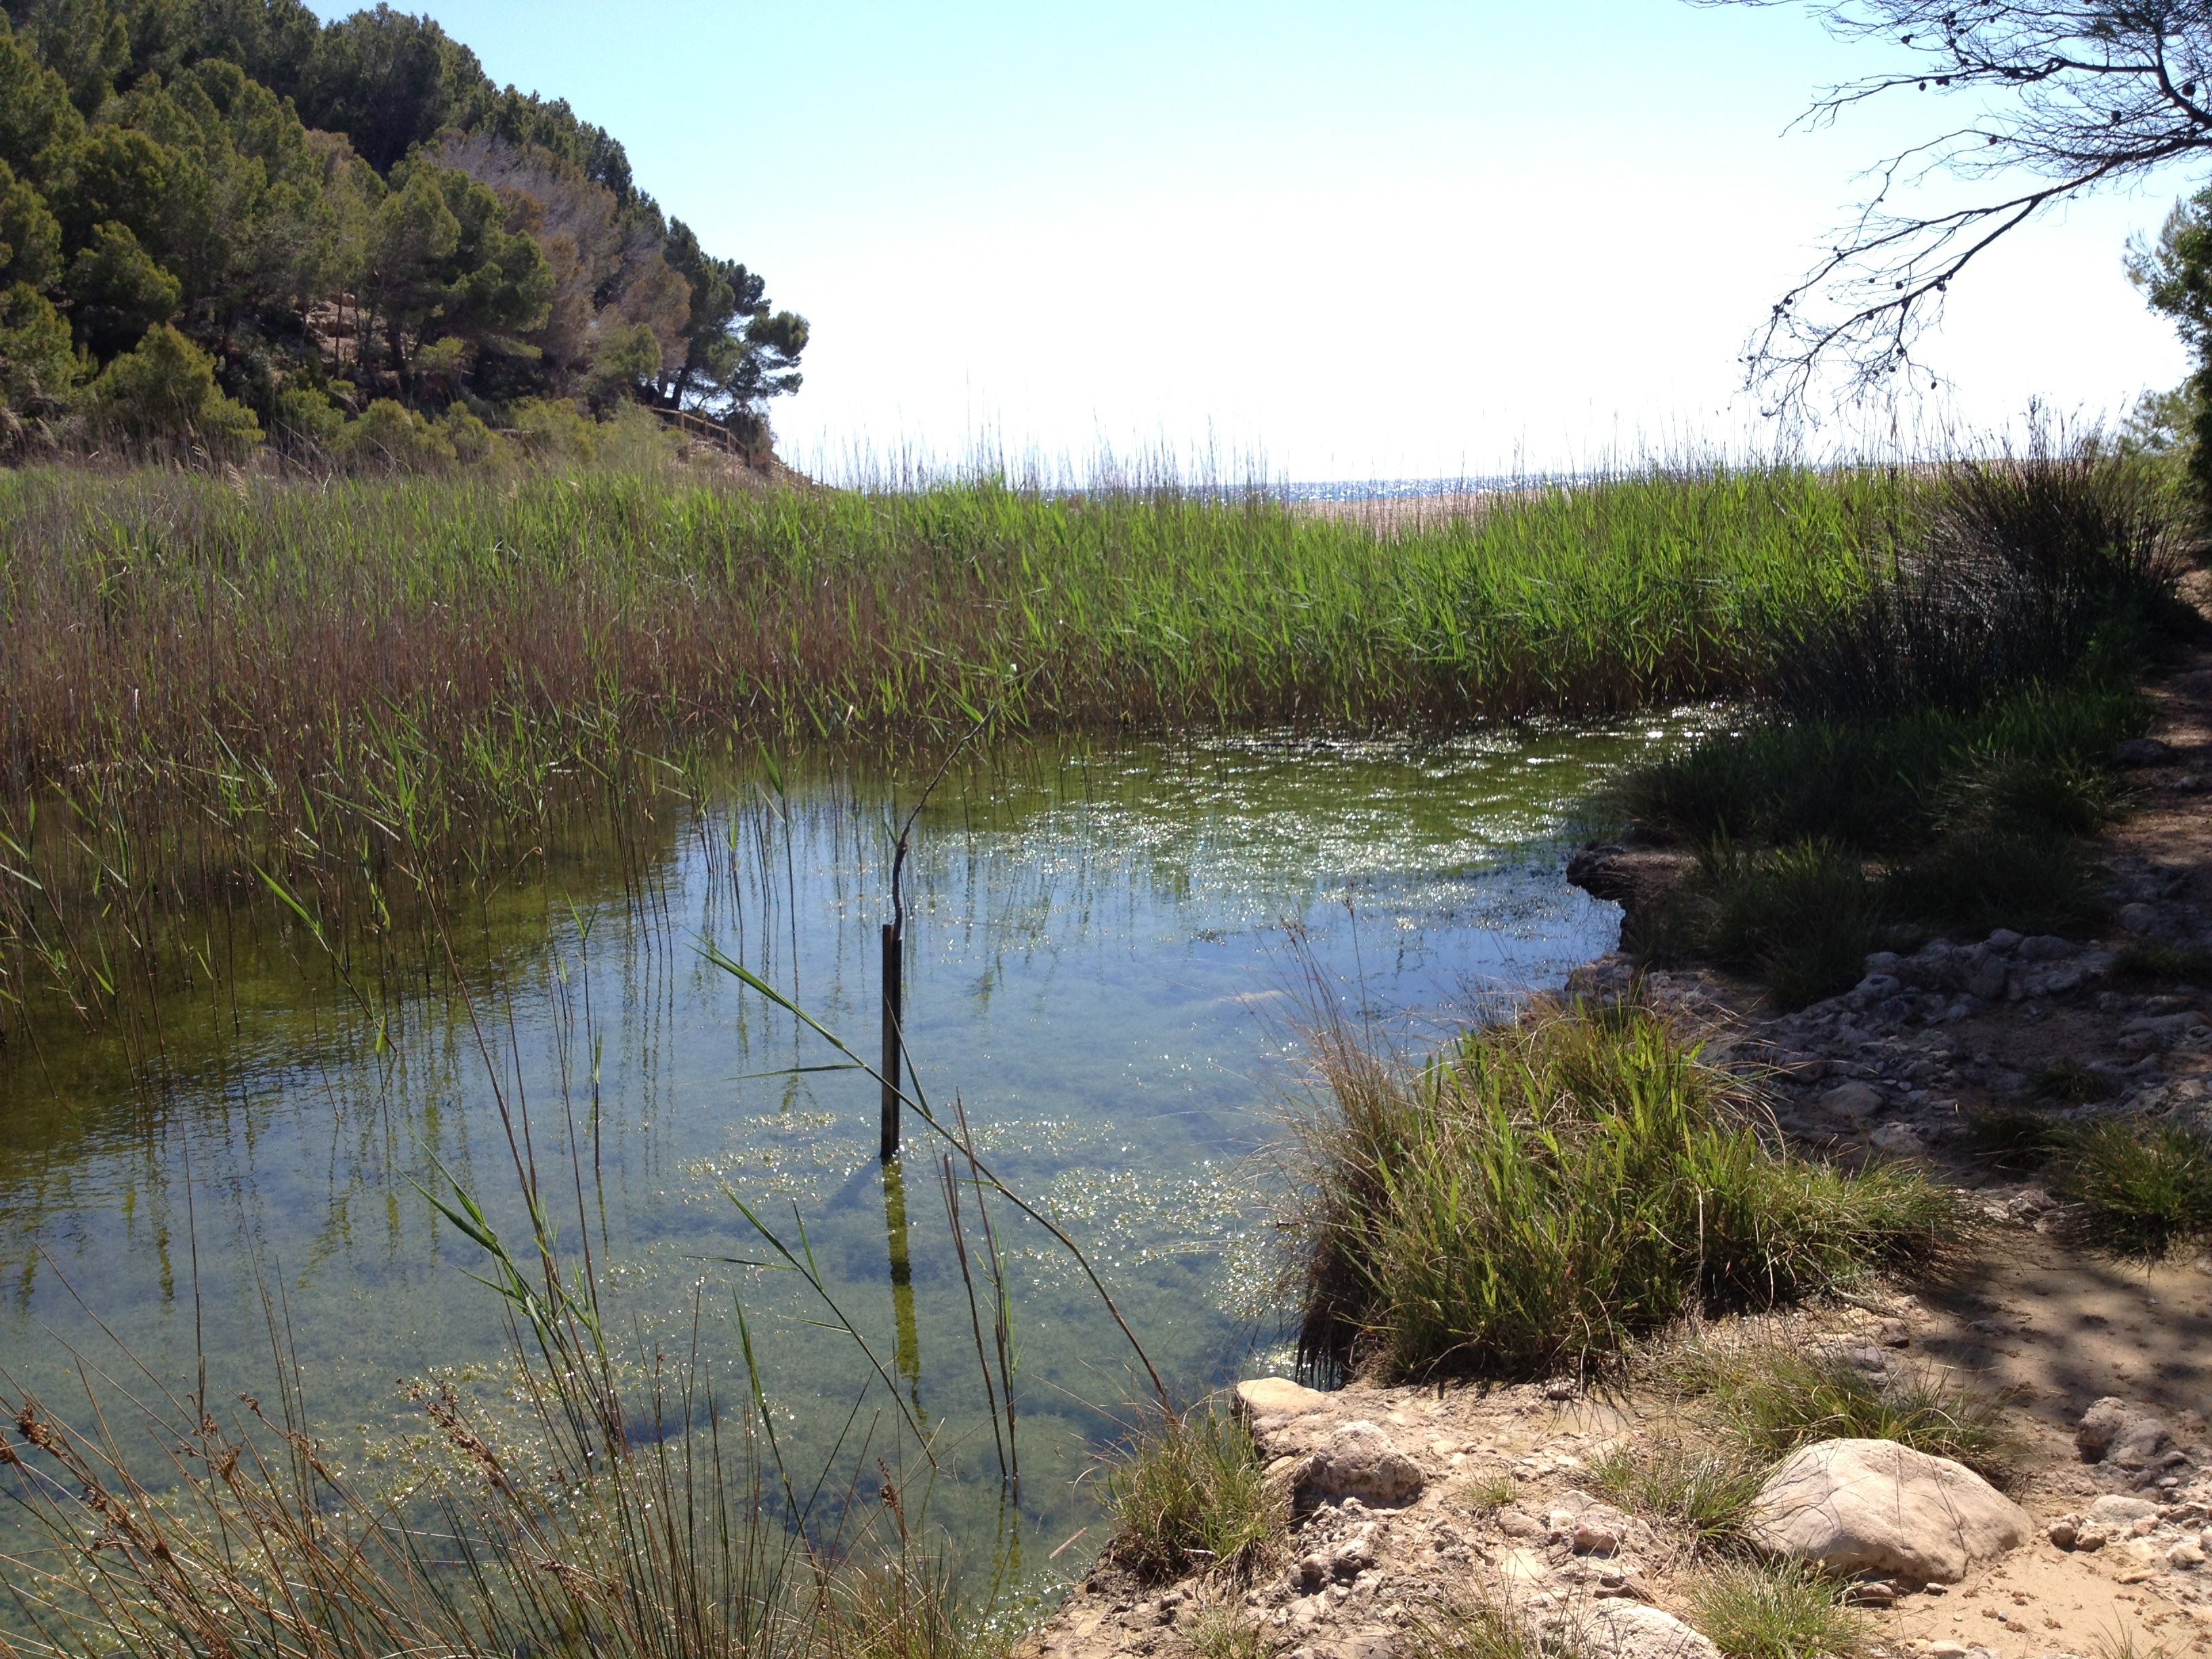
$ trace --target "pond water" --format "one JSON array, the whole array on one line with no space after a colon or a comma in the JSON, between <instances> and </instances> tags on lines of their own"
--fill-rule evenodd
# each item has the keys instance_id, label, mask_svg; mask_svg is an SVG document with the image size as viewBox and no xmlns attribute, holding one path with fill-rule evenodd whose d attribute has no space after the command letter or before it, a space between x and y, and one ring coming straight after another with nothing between
<instances>
[{"instance_id":1,"label":"pond water","mask_svg":"<svg viewBox=\"0 0 2212 1659\"><path fill-rule=\"evenodd\" d=\"M617 869L573 848L471 896L459 925L470 998L425 992L374 1042L329 975L271 949L234 1019L168 1033L167 1065L149 1086L109 1039L52 1040L0 1069L0 1364L20 1384L65 1398L76 1351L114 1365L97 1316L155 1376L188 1386L202 1352L216 1397L268 1386L276 1328L337 1460L373 1470L414 1419L394 1381L443 1369L463 1382L490 1376L504 1341L498 1299L468 1276L480 1263L424 1194L447 1170L510 1231L519 1218L502 1097L562 1194L564 1242L592 1243L621 1342L701 1354L726 1394L742 1394L732 1308L749 1319L787 1457L797 1469L935 1467L929 1504L966 1557L1036 1568L1079 1569L1104 1537L1087 1468L1146 1392L1129 1349L1073 1263L1043 1230L994 1205L1012 1304L1019 1495L1007 1504L933 1137L915 1122L893 1172L877 1161L878 1087L849 1071L818 1035L706 958L721 951L872 1055L890 824L918 791L917 779L830 769L723 784L650 825L647 856ZM1328 743L1286 735L1085 750L1005 747L954 769L920 816L908 871L908 1036L921 1085L942 1113L963 1105L984 1159L1083 1243L1154 1362L1178 1395L1287 1362L1287 1333L1267 1290L1284 1107L1300 1079L1297 1014L1315 988L1414 1044L1501 991L1548 986L1614 940L1618 912L1565 885L1562 870L1579 802L1620 766L1686 739L1698 717L1683 714L1574 728L1515 727L1439 739ZM733 1264L773 1258L732 1194L795 1246L800 1226L855 1341L796 1276Z\"/></svg>"}]
</instances>

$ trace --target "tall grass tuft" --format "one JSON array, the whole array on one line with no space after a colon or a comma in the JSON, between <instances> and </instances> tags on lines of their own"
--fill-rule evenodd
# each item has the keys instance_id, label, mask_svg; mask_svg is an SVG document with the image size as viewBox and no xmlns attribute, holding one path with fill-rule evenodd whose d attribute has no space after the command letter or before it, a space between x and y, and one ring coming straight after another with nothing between
<instances>
[{"instance_id":1,"label":"tall grass tuft","mask_svg":"<svg viewBox=\"0 0 2212 1659\"><path fill-rule=\"evenodd\" d=\"M2212 1235L2212 1144L2203 1133L2179 1123L2141 1124L2110 1120L2061 1133L2047 1177L2054 1194L2077 1206L2071 1230L2086 1242L2125 1256L2156 1261L2181 1242Z\"/></svg>"},{"instance_id":2,"label":"tall grass tuft","mask_svg":"<svg viewBox=\"0 0 2212 1659\"><path fill-rule=\"evenodd\" d=\"M2043 447L2021 459L1946 465L1929 483L1914 523L1899 529L1893 565L1841 603L1782 618L1762 720L1632 775L1617 789L1620 810L1672 839L1728 853L1706 858L1699 880L1644 922L1631 944L1653 959L1693 953L1737 963L1759 976L1787 1007L1847 988L1858 977L1858 960L1886 934L1942 930L2075 933L2103 915L2079 841L2105 824L2124 804L2109 763L2114 743L2143 730L2150 711L2133 686L2146 659L2203 624L2172 591L2184 565L2183 517L2166 478L2138 461L2085 447L2061 454Z\"/></svg>"},{"instance_id":3,"label":"tall grass tuft","mask_svg":"<svg viewBox=\"0 0 2212 1659\"><path fill-rule=\"evenodd\" d=\"M476 1659L574 1653L648 1659L951 1659L966 1649L957 1603L942 1565L918 1546L887 1479L883 1522L810 1540L807 1514L775 1458L773 1427L756 1380L735 1411L717 1396L704 1366L648 1364L629 1384L599 1334L589 1284L549 1261L529 1265L494 1245L492 1275L513 1303L511 1394L523 1411L519 1433L491 1426L448 1388L414 1388L439 1449L398 1493L365 1491L308 1432L291 1382L279 1412L248 1398L233 1413L202 1395L156 1397L142 1425L171 1449L159 1481L142 1475L98 1403L80 1424L29 1395L7 1400L0 1454L16 1498L46 1529L52 1547L6 1562L6 1583L33 1641L7 1650L71 1655L282 1654L301 1659L384 1659L400 1652Z\"/></svg>"},{"instance_id":4,"label":"tall grass tuft","mask_svg":"<svg viewBox=\"0 0 2212 1659\"><path fill-rule=\"evenodd\" d=\"M1364 1047L1348 1031L1324 1025L1312 1045L1331 1100L1303 1126L1310 1197L1293 1223L1304 1303L1301 1342L1310 1359L1398 1379L1455 1373L1528 1376L1600 1360L1696 1308L1763 1306L1790 1301L1934 1245L1950 1206L1940 1192L1910 1173L1881 1167L1856 1176L1781 1152L1760 1139L1759 1105L1742 1081L1705 1061L1694 1038L1650 1006L1539 1002L1515 1022L1472 1030L1410 1073Z\"/></svg>"},{"instance_id":5,"label":"tall grass tuft","mask_svg":"<svg viewBox=\"0 0 2212 1659\"><path fill-rule=\"evenodd\" d=\"M1694 1553L1726 1552L1741 1547L1751 1505L1769 1472L1768 1462L1736 1445L1704 1445L1674 1437L1655 1437L1638 1443L1619 1446L1592 1460L1591 1474L1600 1489L1628 1509L1663 1521L1685 1535Z\"/></svg>"},{"instance_id":6,"label":"tall grass tuft","mask_svg":"<svg viewBox=\"0 0 2212 1659\"><path fill-rule=\"evenodd\" d=\"M1769 692L1779 708L1797 717L1868 721L1926 708L1972 711L1998 689L2067 678L2118 622L2147 617L2172 606L2172 583L2184 568L2171 483L2151 468L2085 447L2058 453L2040 443L2027 456L1943 466L1925 501L1917 534L1903 538L1894 574L1842 607L1806 611L1784 626L1789 647L1776 659Z\"/></svg>"},{"instance_id":7,"label":"tall grass tuft","mask_svg":"<svg viewBox=\"0 0 2212 1659\"><path fill-rule=\"evenodd\" d=\"M1861 858L1830 843L1809 841L1759 854L1722 840L1705 847L1693 872L1623 926L1623 946L1662 963L1694 953L1748 969L1760 976L1781 1007L1795 1008L1857 982L1866 955L1881 946L1889 921L1879 881L1869 876Z\"/></svg>"},{"instance_id":8,"label":"tall grass tuft","mask_svg":"<svg viewBox=\"0 0 2212 1659\"><path fill-rule=\"evenodd\" d=\"M1876 722L1810 720L1756 724L1632 774L1615 790L1620 809L1655 830L1696 846L1720 840L1767 846L1821 839L1871 855L1911 854L1951 830L1969 837L1996 823L2015 831L2082 833L2097 827L2117 804L2105 763L2114 744L2146 728L2149 706L2131 690L2100 685L2031 686L1998 694L1971 713L1921 708Z\"/></svg>"},{"instance_id":9,"label":"tall grass tuft","mask_svg":"<svg viewBox=\"0 0 2212 1659\"><path fill-rule=\"evenodd\" d=\"M1287 1489L1266 1479L1263 1457L1248 1428L1233 1415L1209 1403L1181 1413L1157 1413L1139 1425L1107 1467L1106 1492L1119 1528L1111 1552L1121 1563L1147 1579L1168 1579L1194 1571L1216 1575L1232 1583L1248 1581L1273 1560L1288 1531L1289 1507Z\"/></svg>"},{"instance_id":10,"label":"tall grass tuft","mask_svg":"<svg viewBox=\"0 0 2212 1659\"><path fill-rule=\"evenodd\" d=\"M1725 1455L1765 1467L1806 1445L1837 1437L1885 1438L1966 1464L1995 1480L2008 1479L2016 1448L2006 1429L1999 1400L1947 1370L1895 1358L1881 1374L1870 1372L1832 1343L1809 1342L1801 1332L1748 1321L1735 1325L1694 1330L1640 1357L1644 1379L1687 1402Z\"/></svg>"},{"instance_id":11,"label":"tall grass tuft","mask_svg":"<svg viewBox=\"0 0 2212 1659\"><path fill-rule=\"evenodd\" d=\"M1786 1561L1760 1564L1732 1560L1708 1566L1690 1584L1689 1598L1695 1625L1729 1659L1856 1659L1869 1650L1874 1635L1868 1619L1841 1604L1842 1585L1808 1564Z\"/></svg>"}]
</instances>

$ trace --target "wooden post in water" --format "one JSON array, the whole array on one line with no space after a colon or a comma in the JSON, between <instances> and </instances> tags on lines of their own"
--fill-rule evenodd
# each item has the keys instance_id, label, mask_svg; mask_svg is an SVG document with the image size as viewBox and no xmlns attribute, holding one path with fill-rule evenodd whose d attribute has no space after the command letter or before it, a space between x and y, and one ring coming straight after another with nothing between
<instances>
[{"instance_id":1,"label":"wooden post in water","mask_svg":"<svg viewBox=\"0 0 2212 1659\"><path fill-rule=\"evenodd\" d=\"M902 1017L902 927L896 923L886 923L881 928L882 958L881 1143L881 1159L887 1164L898 1154L901 1137L901 1024Z\"/></svg>"}]
</instances>

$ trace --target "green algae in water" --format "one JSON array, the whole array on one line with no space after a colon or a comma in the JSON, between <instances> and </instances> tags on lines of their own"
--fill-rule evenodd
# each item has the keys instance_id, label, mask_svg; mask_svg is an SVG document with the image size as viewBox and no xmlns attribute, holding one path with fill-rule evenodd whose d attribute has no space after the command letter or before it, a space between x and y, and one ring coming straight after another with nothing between
<instances>
[{"instance_id":1,"label":"green algae in water","mask_svg":"<svg viewBox=\"0 0 2212 1659\"><path fill-rule=\"evenodd\" d=\"M466 1005L434 984L387 1015L383 1048L322 965L267 945L236 967L237 1018L172 1019L161 1065L132 1068L116 1038L47 1036L0 1070L9 1133L0 1148L0 1361L25 1384L58 1393L96 1313L158 1376L188 1382L200 1339L218 1391L265 1389L272 1362L264 1295L282 1306L307 1403L341 1463L398 1471L418 1425L394 1379L439 1372L496 1393L504 1338L495 1298L466 1275L479 1264L416 1189L451 1169L512 1237L523 1230L495 1087L527 1115L538 1164L562 1176L563 1242L592 1242L617 1334L637 1353L700 1354L728 1399L741 1395L734 1303L751 1321L783 1449L795 1468L925 1469L869 1362L793 1275L730 1264L771 1257L729 1194L793 1237L801 1222L829 1285L932 1440L928 1508L966 1559L1029 1571L1086 1527L1052 1570L1078 1570L1103 1538L1087 1468L1145 1392L1145 1378L1074 1262L1041 1230L994 1206L1011 1297L1021 1492L1006 1504L934 1139L912 1122L896 1182L876 1162L877 1087L859 1073L795 1071L839 1058L799 1023L704 960L709 946L740 961L870 1053L889 842L918 784L825 765L782 781L726 779L684 812L626 829L641 862L580 846L465 896L450 919L471 994ZM1613 941L1617 914L1563 884L1575 805L1613 769L1696 729L1688 714L1570 730L1521 727L1439 741L1325 742L1292 734L1079 753L1006 746L956 769L923 812L908 869L908 1043L933 1101L963 1103L982 1158L1081 1241L1174 1391L1190 1399L1279 1346L1265 1294L1278 1108L1299 1079L1293 925L1326 978L1416 1042L1500 991L1547 985Z\"/></svg>"}]
</instances>

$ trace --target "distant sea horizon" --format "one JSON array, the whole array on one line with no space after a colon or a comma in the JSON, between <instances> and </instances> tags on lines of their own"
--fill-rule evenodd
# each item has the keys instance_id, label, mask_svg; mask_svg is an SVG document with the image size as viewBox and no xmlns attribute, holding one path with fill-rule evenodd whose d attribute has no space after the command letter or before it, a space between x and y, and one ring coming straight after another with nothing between
<instances>
[{"instance_id":1,"label":"distant sea horizon","mask_svg":"<svg viewBox=\"0 0 2212 1659\"><path fill-rule=\"evenodd\" d=\"M1285 500L1304 501L1340 501L1411 499L1472 493L1521 491L1569 480L1556 476L1522 474L1516 475L1480 475L1451 477L1296 481L1268 484L1268 492Z\"/></svg>"}]
</instances>

